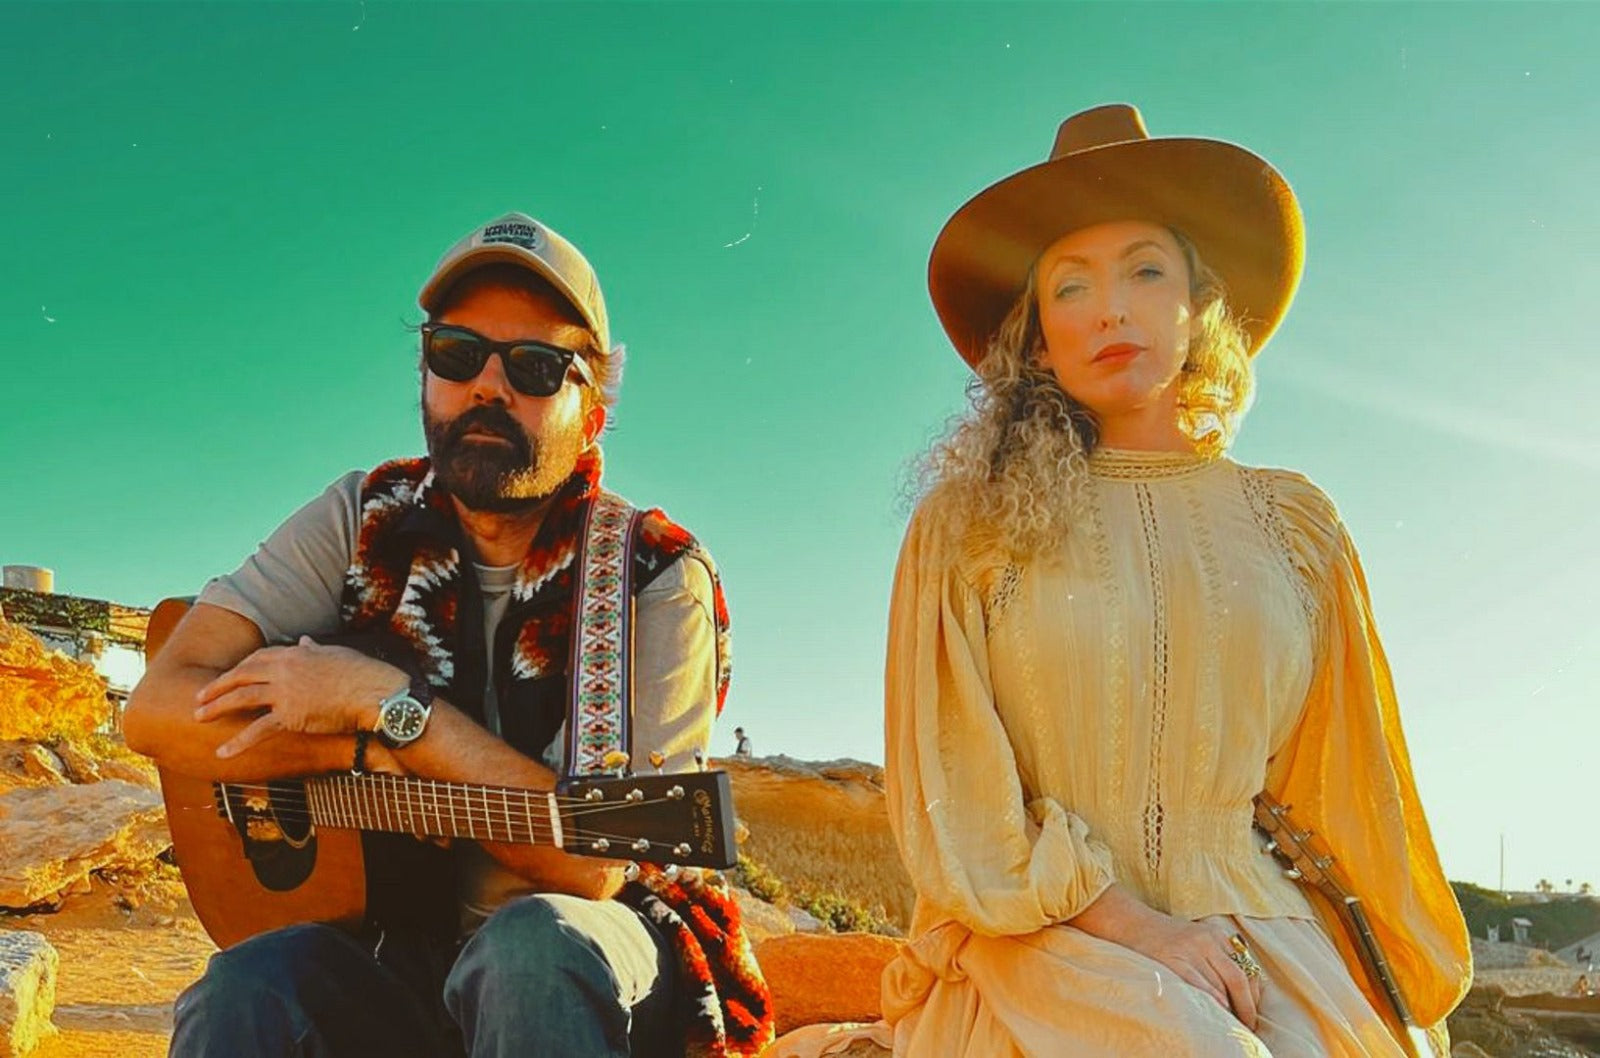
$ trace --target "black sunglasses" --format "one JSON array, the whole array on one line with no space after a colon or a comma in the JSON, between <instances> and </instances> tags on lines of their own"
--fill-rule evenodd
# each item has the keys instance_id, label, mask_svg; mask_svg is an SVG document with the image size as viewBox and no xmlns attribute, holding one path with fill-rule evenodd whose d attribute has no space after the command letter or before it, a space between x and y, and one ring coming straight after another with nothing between
<instances>
[{"instance_id":1,"label":"black sunglasses","mask_svg":"<svg viewBox=\"0 0 1600 1058\"><path fill-rule=\"evenodd\" d=\"M592 372L584 359L573 350L530 339L507 342L493 341L467 328L457 325L429 322L421 326L423 356L428 369L440 378L454 382L470 381L480 375L490 355L500 355L510 385L523 395L547 398L561 389L570 368L575 368L585 384L594 385Z\"/></svg>"}]
</instances>

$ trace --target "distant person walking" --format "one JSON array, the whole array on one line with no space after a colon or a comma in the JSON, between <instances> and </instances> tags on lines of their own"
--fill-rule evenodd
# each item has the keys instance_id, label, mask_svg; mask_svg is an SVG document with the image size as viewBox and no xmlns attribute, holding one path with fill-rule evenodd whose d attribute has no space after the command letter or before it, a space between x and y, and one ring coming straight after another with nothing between
<instances>
[{"instance_id":1,"label":"distant person walking","mask_svg":"<svg viewBox=\"0 0 1600 1058\"><path fill-rule=\"evenodd\" d=\"M735 756L745 757L752 757L751 743L749 738L742 727L736 727L734 733L737 739L735 751Z\"/></svg>"}]
</instances>

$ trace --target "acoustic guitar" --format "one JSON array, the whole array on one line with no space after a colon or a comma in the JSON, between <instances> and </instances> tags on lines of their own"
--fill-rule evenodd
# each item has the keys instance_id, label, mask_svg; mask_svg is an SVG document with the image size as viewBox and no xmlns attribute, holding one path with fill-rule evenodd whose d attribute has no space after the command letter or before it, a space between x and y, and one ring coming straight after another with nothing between
<instances>
[{"instance_id":1,"label":"acoustic guitar","mask_svg":"<svg viewBox=\"0 0 1600 1058\"><path fill-rule=\"evenodd\" d=\"M1311 830L1298 828L1290 817L1291 808L1263 792L1254 799L1254 825L1269 838L1266 849L1285 869L1285 873L1323 901L1328 912L1339 922L1347 944L1354 949L1371 987L1383 1002L1379 1011L1411 1058L1431 1058L1443 1052L1433 1044L1430 1032L1418 1026L1400 990L1359 899L1342 883L1335 868L1336 859Z\"/></svg>"},{"instance_id":2,"label":"acoustic guitar","mask_svg":"<svg viewBox=\"0 0 1600 1058\"><path fill-rule=\"evenodd\" d=\"M449 936L455 927L454 858L429 837L549 845L572 854L689 867L726 869L736 862L731 791L726 772L569 777L551 791L443 782L404 776L337 774L251 783L213 782L159 769L175 858L200 921L215 942L225 948L258 933L300 922L327 922L354 931L402 926ZM153 658L190 605L187 599L167 599L152 612L146 642L146 657Z\"/></svg>"}]
</instances>

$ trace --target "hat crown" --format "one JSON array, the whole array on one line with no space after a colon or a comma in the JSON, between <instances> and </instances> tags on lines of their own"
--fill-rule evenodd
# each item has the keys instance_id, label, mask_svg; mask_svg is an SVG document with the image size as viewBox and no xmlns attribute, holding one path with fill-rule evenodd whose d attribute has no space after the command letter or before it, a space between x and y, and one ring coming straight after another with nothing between
<instances>
[{"instance_id":1,"label":"hat crown","mask_svg":"<svg viewBox=\"0 0 1600 1058\"><path fill-rule=\"evenodd\" d=\"M1108 104L1078 113L1065 120L1059 127L1049 158L1054 160L1070 154L1114 144L1150 138L1141 115L1136 107L1126 104Z\"/></svg>"},{"instance_id":2,"label":"hat crown","mask_svg":"<svg viewBox=\"0 0 1600 1058\"><path fill-rule=\"evenodd\" d=\"M505 263L523 267L543 278L578 311L604 349L610 349L610 332L603 295L593 267L577 247L559 233L527 213L514 210L473 229L443 255L419 295L419 305L430 314L436 311L441 298L454 282L480 264Z\"/></svg>"}]
</instances>

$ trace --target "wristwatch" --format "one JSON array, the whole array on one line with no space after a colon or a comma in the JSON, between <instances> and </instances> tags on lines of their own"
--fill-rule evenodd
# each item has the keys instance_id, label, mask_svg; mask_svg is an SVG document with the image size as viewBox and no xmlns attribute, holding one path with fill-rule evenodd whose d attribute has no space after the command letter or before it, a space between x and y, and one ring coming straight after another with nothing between
<instances>
[{"instance_id":1,"label":"wristwatch","mask_svg":"<svg viewBox=\"0 0 1600 1058\"><path fill-rule=\"evenodd\" d=\"M378 717L375 733L382 744L391 749L399 749L412 743L422 735L431 713L432 692L425 678L417 678L380 701Z\"/></svg>"}]
</instances>

